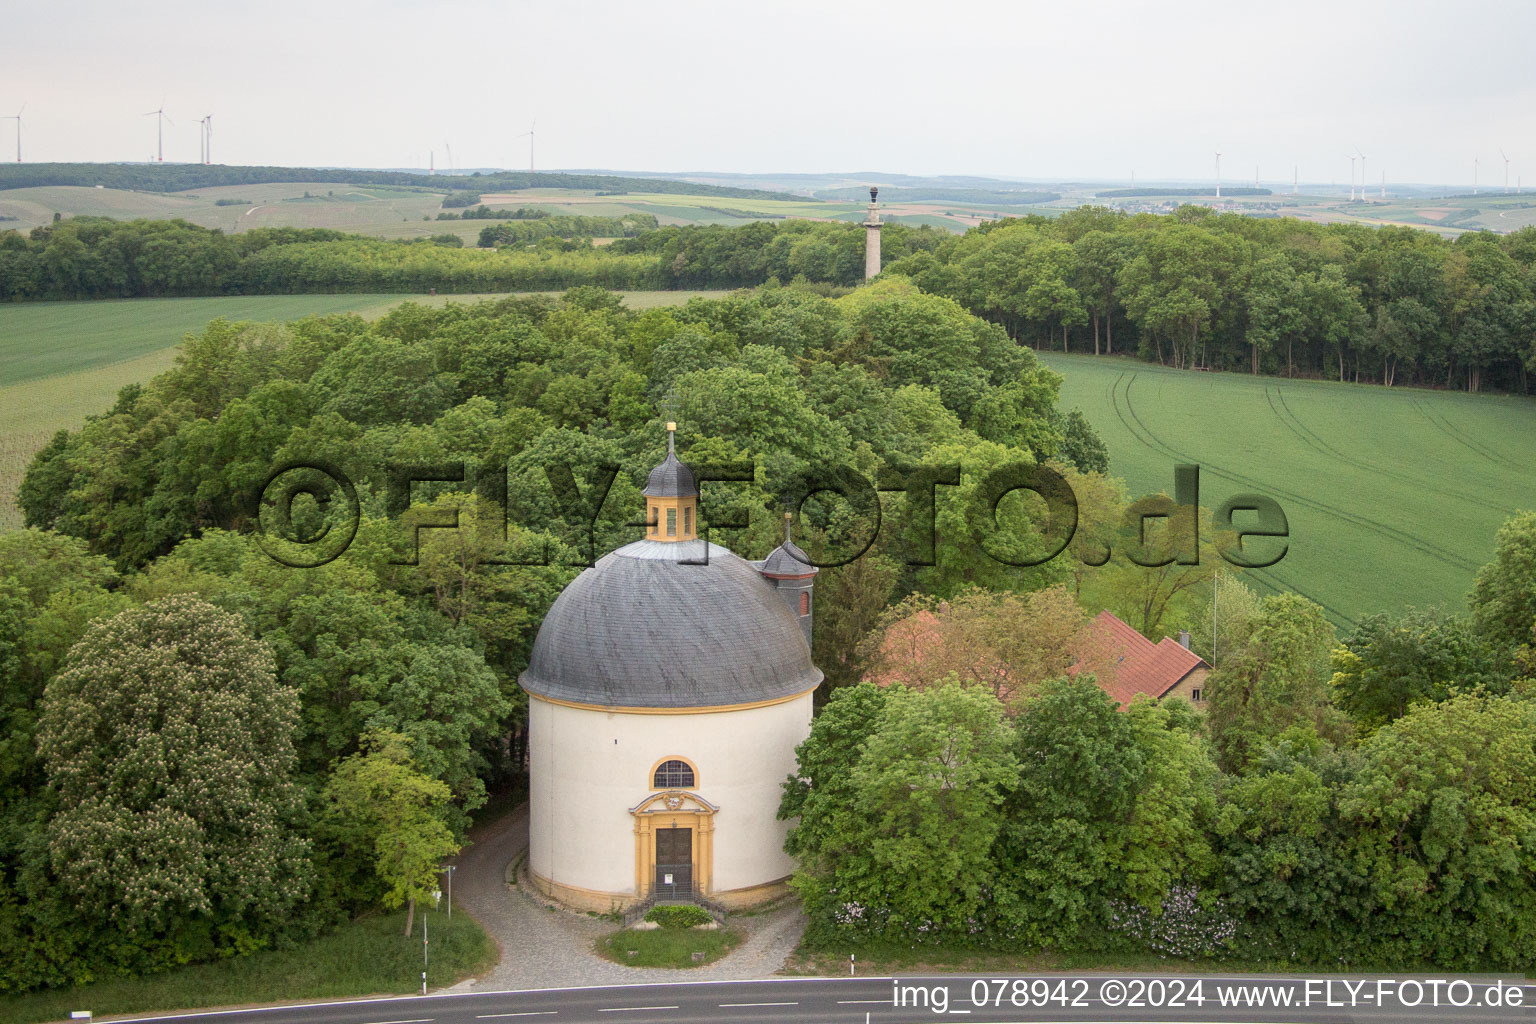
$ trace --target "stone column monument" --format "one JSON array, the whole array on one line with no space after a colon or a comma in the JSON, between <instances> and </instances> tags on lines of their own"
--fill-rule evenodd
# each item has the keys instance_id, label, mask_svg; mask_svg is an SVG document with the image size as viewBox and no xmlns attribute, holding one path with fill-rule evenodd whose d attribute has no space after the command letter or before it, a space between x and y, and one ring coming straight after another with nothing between
<instances>
[{"instance_id":1,"label":"stone column monument","mask_svg":"<svg viewBox=\"0 0 1536 1024\"><path fill-rule=\"evenodd\" d=\"M866 218L863 223L866 228L866 246L865 279L869 280L878 275L881 269L881 223L877 203L878 188L873 186L869 189L871 200Z\"/></svg>"}]
</instances>

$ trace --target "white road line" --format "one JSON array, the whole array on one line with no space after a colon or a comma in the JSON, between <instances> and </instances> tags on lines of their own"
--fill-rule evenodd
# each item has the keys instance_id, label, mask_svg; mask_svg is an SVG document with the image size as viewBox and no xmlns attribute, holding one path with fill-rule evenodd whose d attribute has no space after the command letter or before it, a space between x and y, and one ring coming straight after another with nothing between
<instances>
[{"instance_id":1,"label":"white road line","mask_svg":"<svg viewBox=\"0 0 1536 1024\"><path fill-rule=\"evenodd\" d=\"M477 1015L476 1019L489 1019L538 1015L554 1015L559 1011L524 1011L522 1012L514 1012L495 1014Z\"/></svg>"},{"instance_id":2,"label":"white road line","mask_svg":"<svg viewBox=\"0 0 1536 1024\"><path fill-rule=\"evenodd\" d=\"M740 1003L718 1004L721 1008L732 1007L780 1006L793 1006L798 1005L798 1002L752 1002L750 1003Z\"/></svg>"},{"instance_id":3,"label":"white road line","mask_svg":"<svg viewBox=\"0 0 1536 1024\"><path fill-rule=\"evenodd\" d=\"M889 1005L892 1001L889 999L877 999L875 1000L841 1000L837 1001L839 1005L868 1004L882 1004Z\"/></svg>"},{"instance_id":4,"label":"white road line","mask_svg":"<svg viewBox=\"0 0 1536 1024\"><path fill-rule=\"evenodd\" d=\"M621 1012L640 1011L663 1010L674 1010L680 1008L674 1004L669 1006L655 1006L633 1007L609 1008L600 1008L597 1012Z\"/></svg>"},{"instance_id":5,"label":"white road line","mask_svg":"<svg viewBox=\"0 0 1536 1024\"><path fill-rule=\"evenodd\" d=\"M436 1019L430 1018L421 1019L375 1022L370 1022L370 1024L428 1024Z\"/></svg>"}]
</instances>

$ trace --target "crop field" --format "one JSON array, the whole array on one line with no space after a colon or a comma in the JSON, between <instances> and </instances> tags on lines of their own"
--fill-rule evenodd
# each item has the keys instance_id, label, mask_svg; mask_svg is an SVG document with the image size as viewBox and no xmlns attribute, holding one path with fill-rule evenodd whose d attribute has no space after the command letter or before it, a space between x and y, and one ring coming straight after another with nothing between
<instances>
[{"instance_id":1,"label":"crop field","mask_svg":"<svg viewBox=\"0 0 1536 1024\"><path fill-rule=\"evenodd\" d=\"M1233 494L1259 492L1278 500L1288 517L1291 539L1287 555L1274 567L1242 573L1260 591L1286 588L1323 604L1335 624L1346 628L1366 614L1410 607L1461 609L1477 568L1492 558L1495 530L1515 510L1536 508L1536 399L1178 371L1118 358L1041 353L1044 362L1063 374L1062 408L1080 407L1109 446L1112 473L1125 479L1134 495L1172 490L1175 463L1201 465L1201 503L1214 508Z\"/></svg>"},{"instance_id":2,"label":"crop field","mask_svg":"<svg viewBox=\"0 0 1536 1024\"><path fill-rule=\"evenodd\" d=\"M19 528L22 519L14 501L18 485L34 454L60 429L77 429L89 415L106 411L122 387L149 379L172 366L181 338L215 318L258 321L286 321L308 315L350 311L372 318L407 300L422 303L468 302L493 296L308 295L164 299L54 303L0 304L0 530ZM620 292L630 309L682 303L697 295L718 295L722 292Z\"/></svg>"},{"instance_id":3,"label":"crop field","mask_svg":"<svg viewBox=\"0 0 1536 1024\"><path fill-rule=\"evenodd\" d=\"M67 186L40 187L0 190L0 216L14 219L0 221L0 229L28 230L51 222L56 211L66 216L104 216L119 219L184 219L195 224L232 233L259 227L325 228L386 238L405 238L454 233L472 245L489 220L436 220L445 192L430 187L360 186L296 182L214 187L169 194ZM530 189L484 194L484 204L493 207L535 206L552 213L618 217L628 213L650 213L664 225L714 224L737 225L766 218L863 219L865 204L809 199L798 202L664 193L600 194L590 190ZM887 220L930 224L958 232L977 223L976 211L961 204L884 204Z\"/></svg>"}]
</instances>

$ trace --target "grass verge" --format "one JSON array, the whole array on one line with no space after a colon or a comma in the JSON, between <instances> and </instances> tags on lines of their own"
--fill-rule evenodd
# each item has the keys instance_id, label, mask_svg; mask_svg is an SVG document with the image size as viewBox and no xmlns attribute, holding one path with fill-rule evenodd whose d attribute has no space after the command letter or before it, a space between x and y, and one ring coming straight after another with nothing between
<instances>
[{"instance_id":1,"label":"grass verge","mask_svg":"<svg viewBox=\"0 0 1536 1024\"><path fill-rule=\"evenodd\" d=\"M636 967L689 968L705 965L719 959L737 946L744 936L732 929L714 930L660 928L643 931L625 929L599 940L596 947L599 955L618 963ZM694 953L703 953L703 958L695 960Z\"/></svg>"},{"instance_id":2,"label":"grass verge","mask_svg":"<svg viewBox=\"0 0 1536 1024\"><path fill-rule=\"evenodd\" d=\"M31 1024L68 1019L70 1011L89 1010L97 1017L117 1014L140 1013L284 1001L414 993L420 991L423 951L420 913L412 937L403 937L404 911L355 920L320 938L290 949L265 951L239 958L189 966L147 977L109 979L67 989L56 989L6 997L0 1004L0 1024ZM442 910L425 913L431 958L427 970L429 987L443 987L488 968L496 959L496 945L477 923L462 911L450 920Z\"/></svg>"}]
</instances>

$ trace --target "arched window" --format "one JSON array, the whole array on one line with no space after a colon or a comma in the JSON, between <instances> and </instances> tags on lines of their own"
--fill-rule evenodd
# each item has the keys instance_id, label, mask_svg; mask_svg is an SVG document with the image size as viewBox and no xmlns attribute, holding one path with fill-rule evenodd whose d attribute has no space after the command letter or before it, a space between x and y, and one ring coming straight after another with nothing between
<instances>
[{"instance_id":1,"label":"arched window","mask_svg":"<svg viewBox=\"0 0 1536 1024\"><path fill-rule=\"evenodd\" d=\"M800 615L803 616L810 614L811 601L811 597L808 592L802 591L800 595Z\"/></svg>"},{"instance_id":2,"label":"arched window","mask_svg":"<svg viewBox=\"0 0 1536 1024\"><path fill-rule=\"evenodd\" d=\"M671 759L661 762L655 769L653 779L653 788L664 789L691 788L695 786L695 774L691 765L681 759Z\"/></svg>"}]
</instances>

